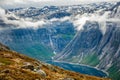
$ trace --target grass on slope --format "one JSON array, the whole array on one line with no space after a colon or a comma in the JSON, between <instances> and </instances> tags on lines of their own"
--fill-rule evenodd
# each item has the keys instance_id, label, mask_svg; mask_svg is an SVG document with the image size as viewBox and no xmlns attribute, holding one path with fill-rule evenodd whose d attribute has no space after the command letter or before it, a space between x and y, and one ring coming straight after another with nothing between
<instances>
[{"instance_id":1,"label":"grass on slope","mask_svg":"<svg viewBox=\"0 0 120 80\"><path fill-rule=\"evenodd\" d=\"M67 38L71 39L75 36L72 34L61 34L62 38L67 39Z\"/></svg>"},{"instance_id":2,"label":"grass on slope","mask_svg":"<svg viewBox=\"0 0 120 80\"><path fill-rule=\"evenodd\" d=\"M34 58L45 61L46 60L52 59L50 58L55 55L53 54L52 50L47 47L46 47L39 43L29 43L25 42L27 43L18 43L16 44L18 45L14 44L9 45L12 46L12 49L19 52L31 57Z\"/></svg>"},{"instance_id":3,"label":"grass on slope","mask_svg":"<svg viewBox=\"0 0 120 80\"><path fill-rule=\"evenodd\" d=\"M92 54L92 55L89 54L83 58L81 62L82 64L86 64L92 66L97 66L95 65L99 64L99 60L97 55L96 54Z\"/></svg>"},{"instance_id":4,"label":"grass on slope","mask_svg":"<svg viewBox=\"0 0 120 80\"><path fill-rule=\"evenodd\" d=\"M0 57L0 60L1 64L5 65L9 65L13 63L9 60L10 59Z\"/></svg>"},{"instance_id":5,"label":"grass on slope","mask_svg":"<svg viewBox=\"0 0 120 80\"><path fill-rule=\"evenodd\" d=\"M34 46L24 47L26 48L22 51L25 55L26 54L30 55L30 57L36 58L40 60L44 60L51 59L52 56L54 55L51 50L41 45L32 45Z\"/></svg>"},{"instance_id":6,"label":"grass on slope","mask_svg":"<svg viewBox=\"0 0 120 80\"><path fill-rule=\"evenodd\" d=\"M108 69L109 77L113 80L120 80L120 72L118 67L114 65L112 66Z\"/></svg>"}]
</instances>

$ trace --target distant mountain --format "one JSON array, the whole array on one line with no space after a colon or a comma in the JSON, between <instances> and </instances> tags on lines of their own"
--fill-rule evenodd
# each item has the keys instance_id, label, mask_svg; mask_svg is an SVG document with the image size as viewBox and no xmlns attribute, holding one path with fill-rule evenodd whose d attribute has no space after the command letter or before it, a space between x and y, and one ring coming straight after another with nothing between
<instances>
[{"instance_id":1,"label":"distant mountain","mask_svg":"<svg viewBox=\"0 0 120 80\"><path fill-rule=\"evenodd\" d=\"M42 8L36 8L32 7L28 8L22 8L12 9L6 10L11 12L18 16L22 17L23 18L33 18L34 20L38 20L42 18L43 20L43 18L45 19L60 18L67 16L71 16L79 14L81 14L81 15L85 13L92 13L98 10L102 10L100 9L106 10L104 9L108 10L112 8L110 7L113 7L115 3L102 2L98 3L85 4L81 5L83 4L79 5L65 6L46 6Z\"/></svg>"}]
</instances>

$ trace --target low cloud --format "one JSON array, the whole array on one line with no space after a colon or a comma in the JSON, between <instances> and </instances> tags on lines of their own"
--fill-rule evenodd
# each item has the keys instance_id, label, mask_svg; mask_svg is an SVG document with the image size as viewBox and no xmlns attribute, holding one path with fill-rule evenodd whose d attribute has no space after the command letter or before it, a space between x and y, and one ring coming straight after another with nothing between
<instances>
[{"instance_id":1,"label":"low cloud","mask_svg":"<svg viewBox=\"0 0 120 80\"><path fill-rule=\"evenodd\" d=\"M90 19L87 17L81 17L78 19L73 20L73 23L77 30L82 30L84 25L85 25L86 21Z\"/></svg>"},{"instance_id":2,"label":"low cloud","mask_svg":"<svg viewBox=\"0 0 120 80\"><path fill-rule=\"evenodd\" d=\"M70 21L72 24L73 22L73 24L78 31L81 30L85 29L83 27L86 23L88 21L93 22L95 21L99 23L100 27L101 30L104 35L106 31L106 23L107 21L111 22L115 22L120 23L120 19L118 18L110 18L109 16L111 12L108 11L102 14L100 14L96 12L97 13L87 14L72 16L68 16L61 18L53 18L49 20L42 19L37 21L32 20L32 18L29 19L29 18L26 19L20 18L12 13L8 14L6 14L4 9L0 8L0 20L3 20L5 24L11 24L14 26L9 26L9 28L30 28L37 29L44 26L45 25L47 25L52 24L52 23L57 21L58 22ZM8 19L8 17L12 17L16 18L14 20ZM3 26L2 28L4 28Z\"/></svg>"},{"instance_id":3,"label":"low cloud","mask_svg":"<svg viewBox=\"0 0 120 80\"><path fill-rule=\"evenodd\" d=\"M120 23L120 19L118 18L110 18L110 13L112 13L108 11L106 12L105 13L101 15L97 13L89 14L78 15L75 17L76 18L72 20L72 21L74 25L78 31L81 30L85 29L84 28L84 24L85 25L87 21L91 22L91 23L95 21L96 23L97 21L103 34L105 34L106 30L106 22L109 22Z\"/></svg>"},{"instance_id":4,"label":"low cloud","mask_svg":"<svg viewBox=\"0 0 120 80\"><path fill-rule=\"evenodd\" d=\"M27 19L28 20L26 20L22 18L20 18L15 15L11 13L9 14L5 14L5 10L1 8L0 9L0 20L3 20L3 23L8 24L12 24L11 28L12 27L13 28L31 28L36 29L43 26L44 25L48 23L44 20L40 20L35 22L35 21ZM12 19L14 20L9 19L10 17L15 19ZM10 25L9 27L10 29ZM3 28L4 28L4 27L3 26ZM6 27L5 26L5 28L6 28Z\"/></svg>"},{"instance_id":5,"label":"low cloud","mask_svg":"<svg viewBox=\"0 0 120 80\"><path fill-rule=\"evenodd\" d=\"M6 17L5 16L5 10L1 8L0 9L0 18Z\"/></svg>"},{"instance_id":6,"label":"low cloud","mask_svg":"<svg viewBox=\"0 0 120 80\"><path fill-rule=\"evenodd\" d=\"M14 28L31 28L36 29L40 27L41 27L47 23L43 20L37 21L36 22L26 21L24 19L14 20L7 20L9 19L3 21L7 24L11 24L17 27Z\"/></svg>"},{"instance_id":7,"label":"low cloud","mask_svg":"<svg viewBox=\"0 0 120 80\"><path fill-rule=\"evenodd\" d=\"M35 21L31 18L24 18L26 19L22 18L21 18L17 16L12 13L8 14L6 14L4 9L0 8L0 20L3 20L3 24L4 23L8 25L4 27L5 26L0 25L0 29L4 29L9 28L10 30L10 28L14 29L19 28L30 28L37 29L43 27L45 26L43 25L47 25L52 24L52 23L57 21L58 22L62 22L70 20L70 17L57 18L53 18L49 20L45 19L42 19ZM14 19L9 19L9 18L13 18Z\"/></svg>"}]
</instances>

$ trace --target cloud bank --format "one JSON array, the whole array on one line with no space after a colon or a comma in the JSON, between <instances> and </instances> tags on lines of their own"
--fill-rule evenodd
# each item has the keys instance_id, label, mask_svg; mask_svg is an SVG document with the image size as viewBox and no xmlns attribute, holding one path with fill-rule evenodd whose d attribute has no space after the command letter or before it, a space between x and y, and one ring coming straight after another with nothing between
<instances>
[{"instance_id":1,"label":"cloud bank","mask_svg":"<svg viewBox=\"0 0 120 80\"><path fill-rule=\"evenodd\" d=\"M49 20L45 19L41 19L36 21L33 20L35 19L29 18L21 18L17 16L12 13L8 14L6 14L4 9L2 8L0 8L0 20L4 21L0 23L4 23L8 25L6 26L0 25L0 30L6 29L6 28L10 29L23 28L28 28L37 29L42 27L46 25L52 24L52 23L57 21L58 22L62 22L70 20L70 17L58 18L53 18ZM13 18L14 19L9 19L9 18Z\"/></svg>"},{"instance_id":2,"label":"cloud bank","mask_svg":"<svg viewBox=\"0 0 120 80\"><path fill-rule=\"evenodd\" d=\"M1 8L0 9L0 20L4 20L2 21L6 24L12 25L11 24L13 25L10 27L9 25L10 29L12 27L13 28L32 28L36 29L43 26L44 25L48 23L44 20L40 20L35 22L32 20L32 21L28 19L26 20L22 18L20 18L15 15L11 13L12 14L5 14L5 10ZM13 18L11 17L16 18L12 20L8 18L10 17ZM0 27L1 27L1 26L0 25ZM2 26L2 28L3 28L3 27Z\"/></svg>"},{"instance_id":3,"label":"cloud bank","mask_svg":"<svg viewBox=\"0 0 120 80\"><path fill-rule=\"evenodd\" d=\"M78 31L84 29L83 27L86 23L87 21L92 22L96 21L97 22L99 23L100 27L101 30L104 35L106 31L106 23L107 21L111 22L115 22L120 23L120 19L116 18L109 18L109 16L111 12L108 11L102 14L99 14L99 12L94 13L90 14L86 14L80 15L79 14L75 16L69 16L62 18L53 18L49 20L42 19L37 21L31 20L29 18L27 19L20 18L11 13L12 14L5 14L5 10L2 8L0 8L0 19L1 19L5 22L3 23L15 25L15 27L11 26L14 28L30 28L37 29L44 26L45 25L47 25L52 24L52 23L57 21L58 22L70 21L72 24L73 22L73 24ZM12 20L8 19L8 17L13 17L16 19Z\"/></svg>"},{"instance_id":4,"label":"cloud bank","mask_svg":"<svg viewBox=\"0 0 120 80\"><path fill-rule=\"evenodd\" d=\"M85 29L84 28L84 26L87 22L88 21L92 23L93 22L98 22L100 30L101 30L103 34L105 34L107 27L106 28L107 24L105 23L110 22L111 22L119 24L120 23L120 19L118 18L110 18L110 13L112 13L108 11L106 12L105 13L101 15L97 13L89 14L78 15L75 17L76 18L72 20L72 21L74 25L78 31L81 30ZM116 27L120 27L119 25Z\"/></svg>"},{"instance_id":5,"label":"cloud bank","mask_svg":"<svg viewBox=\"0 0 120 80\"><path fill-rule=\"evenodd\" d=\"M104 2L115 1L120 1L118 0L0 0L0 6L4 8L8 8L23 7L32 7L30 6L36 7L40 7L53 5L57 6L66 5L76 5L84 3L100 2Z\"/></svg>"}]
</instances>

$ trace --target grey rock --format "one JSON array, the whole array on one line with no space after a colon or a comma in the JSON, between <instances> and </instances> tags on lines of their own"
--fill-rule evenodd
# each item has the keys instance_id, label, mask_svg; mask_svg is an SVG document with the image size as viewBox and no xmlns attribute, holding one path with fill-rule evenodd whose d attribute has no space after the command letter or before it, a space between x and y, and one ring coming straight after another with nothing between
<instances>
[{"instance_id":1,"label":"grey rock","mask_svg":"<svg viewBox=\"0 0 120 80\"><path fill-rule=\"evenodd\" d=\"M46 75L45 71L44 71L40 69L41 70L36 71L37 73L44 77L46 76Z\"/></svg>"},{"instance_id":2,"label":"grey rock","mask_svg":"<svg viewBox=\"0 0 120 80\"><path fill-rule=\"evenodd\" d=\"M23 66L20 68L27 69L34 71L34 65L30 64L32 63L26 62L25 62Z\"/></svg>"},{"instance_id":3,"label":"grey rock","mask_svg":"<svg viewBox=\"0 0 120 80\"><path fill-rule=\"evenodd\" d=\"M50 64L45 63L45 64L49 69L53 71L57 71L55 67Z\"/></svg>"},{"instance_id":4,"label":"grey rock","mask_svg":"<svg viewBox=\"0 0 120 80\"><path fill-rule=\"evenodd\" d=\"M70 78L65 78L62 80L74 80L76 79Z\"/></svg>"}]
</instances>

